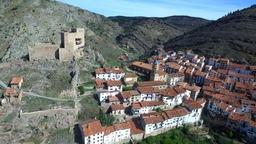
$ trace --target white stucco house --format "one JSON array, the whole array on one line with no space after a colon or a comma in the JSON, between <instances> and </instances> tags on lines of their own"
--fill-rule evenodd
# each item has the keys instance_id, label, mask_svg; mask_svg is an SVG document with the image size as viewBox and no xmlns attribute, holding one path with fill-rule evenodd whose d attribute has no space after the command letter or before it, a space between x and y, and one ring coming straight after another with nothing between
<instances>
[{"instance_id":1,"label":"white stucco house","mask_svg":"<svg viewBox=\"0 0 256 144\"><path fill-rule=\"evenodd\" d=\"M116 66L112 68L99 68L95 70L95 74L97 79L113 80L119 80L124 77L125 73L122 69L118 69L120 68Z\"/></svg>"}]
</instances>

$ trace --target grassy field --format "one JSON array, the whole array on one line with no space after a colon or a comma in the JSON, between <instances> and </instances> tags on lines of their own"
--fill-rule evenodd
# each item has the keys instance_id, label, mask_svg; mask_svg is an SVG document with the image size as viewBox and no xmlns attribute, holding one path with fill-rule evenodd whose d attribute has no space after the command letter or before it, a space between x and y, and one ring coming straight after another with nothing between
<instances>
[{"instance_id":1,"label":"grassy field","mask_svg":"<svg viewBox=\"0 0 256 144\"><path fill-rule=\"evenodd\" d=\"M71 88L71 83L70 85L71 78L69 74L67 73L57 73L54 72L50 73L47 77L50 82L50 85L46 88L45 95L53 97L58 97L59 93L63 90ZM53 88L54 86L54 90Z\"/></svg>"},{"instance_id":2,"label":"grassy field","mask_svg":"<svg viewBox=\"0 0 256 144\"><path fill-rule=\"evenodd\" d=\"M160 134L156 136L152 136L148 137L142 141L136 142L138 144L208 144L212 142L205 137L200 135L198 135L196 131L193 131L189 130L189 127L179 127L178 129L174 129L170 130L167 132Z\"/></svg>"},{"instance_id":3,"label":"grassy field","mask_svg":"<svg viewBox=\"0 0 256 144\"><path fill-rule=\"evenodd\" d=\"M70 101L60 102L52 100L42 98L34 97L24 97L21 99L27 103L25 104L21 107L21 108L23 112L32 112L37 111L46 110L50 109L55 106L66 106L72 108L74 108L74 101Z\"/></svg>"},{"instance_id":4,"label":"grassy field","mask_svg":"<svg viewBox=\"0 0 256 144\"><path fill-rule=\"evenodd\" d=\"M9 114L4 118L5 119L1 122L4 123L12 123L13 119L16 117L17 113L18 112L13 112Z\"/></svg>"},{"instance_id":5,"label":"grassy field","mask_svg":"<svg viewBox=\"0 0 256 144\"><path fill-rule=\"evenodd\" d=\"M93 118L98 116L100 108L99 104L98 106L98 101L96 100L91 96L86 96L85 98L81 99L80 104L81 102L81 109L78 115L78 119L79 121Z\"/></svg>"}]
</instances>

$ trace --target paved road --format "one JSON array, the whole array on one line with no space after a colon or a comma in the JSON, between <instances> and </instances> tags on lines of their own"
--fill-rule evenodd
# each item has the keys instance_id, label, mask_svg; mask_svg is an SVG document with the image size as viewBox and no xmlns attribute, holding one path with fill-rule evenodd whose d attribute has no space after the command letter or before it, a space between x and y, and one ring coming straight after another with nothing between
<instances>
[{"instance_id":1,"label":"paved road","mask_svg":"<svg viewBox=\"0 0 256 144\"><path fill-rule=\"evenodd\" d=\"M23 94L27 94L28 95L37 97L44 98L52 100L61 101L69 101L73 99L65 99L55 98L47 96L39 95L34 93L22 91ZM7 89L7 85L3 82L0 80L0 85Z\"/></svg>"},{"instance_id":2,"label":"paved road","mask_svg":"<svg viewBox=\"0 0 256 144\"><path fill-rule=\"evenodd\" d=\"M1 85L5 88L7 88L7 85L3 82L0 80L0 85Z\"/></svg>"}]
</instances>

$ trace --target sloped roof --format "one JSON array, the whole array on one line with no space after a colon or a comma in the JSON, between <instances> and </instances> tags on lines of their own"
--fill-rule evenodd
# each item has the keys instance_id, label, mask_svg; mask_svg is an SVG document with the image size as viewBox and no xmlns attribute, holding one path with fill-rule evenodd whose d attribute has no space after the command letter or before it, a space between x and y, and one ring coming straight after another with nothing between
<instances>
[{"instance_id":1,"label":"sloped roof","mask_svg":"<svg viewBox=\"0 0 256 144\"><path fill-rule=\"evenodd\" d=\"M103 129L101 125L99 120L94 119L90 119L90 120L83 121L79 123L82 127L82 130L85 136L88 136L93 135L98 133L103 132Z\"/></svg>"}]
</instances>

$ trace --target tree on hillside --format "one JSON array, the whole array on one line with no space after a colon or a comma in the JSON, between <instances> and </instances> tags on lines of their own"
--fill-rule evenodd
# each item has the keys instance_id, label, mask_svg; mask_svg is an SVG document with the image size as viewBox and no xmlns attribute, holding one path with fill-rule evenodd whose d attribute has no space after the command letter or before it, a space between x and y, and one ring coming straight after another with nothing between
<instances>
[{"instance_id":1,"label":"tree on hillside","mask_svg":"<svg viewBox=\"0 0 256 144\"><path fill-rule=\"evenodd\" d=\"M115 121L115 117L112 115L107 114L102 110L100 110L98 118L98 121L99 119L102 126L106 126L111 124Z\"/></svg>"}]
</instances>

